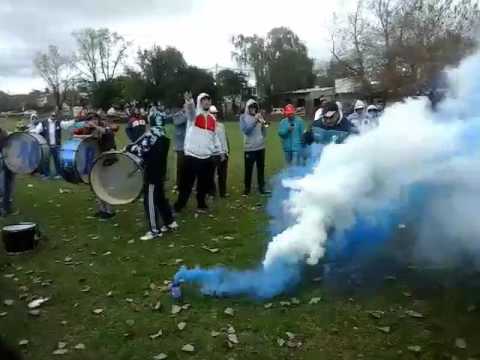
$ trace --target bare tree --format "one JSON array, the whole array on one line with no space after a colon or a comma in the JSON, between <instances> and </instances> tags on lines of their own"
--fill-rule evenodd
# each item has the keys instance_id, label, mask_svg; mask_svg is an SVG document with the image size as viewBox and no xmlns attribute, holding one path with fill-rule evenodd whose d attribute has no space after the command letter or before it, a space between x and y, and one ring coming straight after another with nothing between
<instances>
[{"instance_id":1,"label":"bare tree","mask_svg":"<svg viewBox=\"0 0 480 360\"><path fill-rule=\"evenodd\" d=\"M87 80L96 84L100 81L109 81L113 79L117 73L121 64L127 58L127 50L130 44L121 36L117 33L105 28L99 29L86 28L73 33L73 37L76 39L78 46L76 57L76 65L82 76Z\"/></svg>"},{"instance_id":2,"label":"bare tree","mask_svg":"<svg viewBox=\"0 0 480 360\"><path fill-rule=\"evenodd\" d=\"M36 71L42 78L46 82L48 87L54 96L57 109L61 109L64 101L66 92L70 90L74 83L74 78L72 68L72 57L61 54L58 48L54 45L50 45L46 53L37 53L34 59L34 67Z\"/></svg>"}]
</instances>

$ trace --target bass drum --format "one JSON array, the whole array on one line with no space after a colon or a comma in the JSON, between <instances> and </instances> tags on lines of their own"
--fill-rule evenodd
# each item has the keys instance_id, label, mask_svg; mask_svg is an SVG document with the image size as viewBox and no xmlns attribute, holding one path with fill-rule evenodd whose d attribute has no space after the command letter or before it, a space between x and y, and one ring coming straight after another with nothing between
<instances>
[{"instance_id":1,"label":"bass drum","mask_svg":"<svg viewBox=\"0 0 480 360\"><path fill-rule=\"evenodd\" d=\"M68 182L73 183L89 183L89 175L96 157L100 154L100 150L97 139L87 138L85 139L72 139L63 143L60 149L59 158L60 166L63 178Z\"/></svg>"},{"instance_id":2,"label":"bass drum","mask_svg":"<svg viewBox=\"0 0 480 360\"><path fill-rule=\"evenodd\" d=\"M93 191L100 200L112 205L125 205L136 201L140 196L143 189L144 173L141 159L136 156L126 152L111 151L104 153L97 158L94 163L90 175L90 184Z\"/></svg>"},{"instance_id":3,"label":"bass drum","mask_svg":"<svg viewBox=\"0 0 480 360\"><path fill-rule=\"evenodd\" d=\"M16 174L31 174L43 168L49 162L49 147L46 140L41 135L22 132L17 132L8 136L2 151L5 163L9 170Z\"/></svg>"}]
</instances>

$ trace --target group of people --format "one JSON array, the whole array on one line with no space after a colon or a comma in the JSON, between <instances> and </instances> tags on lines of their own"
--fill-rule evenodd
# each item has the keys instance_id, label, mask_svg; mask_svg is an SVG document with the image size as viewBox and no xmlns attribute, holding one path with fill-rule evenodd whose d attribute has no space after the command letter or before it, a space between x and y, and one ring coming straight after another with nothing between
<instances>
[{"instance_id":1,"label":"group of people","mask_svg":"<svg viewBox=\"0 0 480 360\"><path fill-rule=\"evenodd\" d=\"M309 154L309 146L313 143L327 144L332 142L339 143L343 142L350 134L359 134L364 133L378 126L382 109L374 105L366 106L362 100L357 100L354 105L354 111L347 116L344 114L342 103L338 101L338 96L335 96L335 101L320 100L320 105L314 115L314 119L309 128L305 127L304 120L297 115L295 107L289 103L283 110L284 119L282 119L278 128L278 134L281 139L285 158L286 166L301 166L308 160Z\"/></svg>"},{"instance_id":2,"label":"group of people","mask_svg":"<svg viewBox=\"0 0 480 360\"><path fill-rule=\"evenodd\" d=\"M227 197L227 177L230 152L228 137L218 111L207 93L199 94L195 103L190 92L185 92L183 109L173 114L167 114L163 106L153 104L146 113L133 108L129 110L127 125L125 129L130 144L124 149L143 160L144 176L144 206L149 230L141 239L148 240L160 237L163 233L179 228L174 216L183 211L195 189L197 212L207 212L209 199L218 195L222 198ZM296 115L296 108L290 104L284 108L284 117L279 124L278 133L281 139L287 165L302 165L306 157L304 149L314 142L325 143L333 141L324 134L335 132L334 142L340 143L350 134L362 132L378 123L378 108L367 106L360 100L355 103L354 112L346 118L343 113L341 103L322 101L310 127L306 128L302 119ZM119 128L108 115L104 118L95 112L82 111L75 120L60 121L53 112L48 119L40 122L36 116L27 131L42 135L47 141L55 169L55 176L63 175L59 160L59 152L62 142L62 130L72 129L72 136L78 138L92 137L96 139L102 152L116 149L115 135ZM258 193L268 195L265 178L266 139L269 125L255 100L249 99L239 119L241 132L244 138L244 197L251 193L253 171L256 167ZM179 194L172 208L166 194L165 186L168 154L171 143L165 125L170 122L174 125L174 149L176 153L176 189ZM4 189L2 208L5 213L11 211L11 191L14 175L4 166L7 175L1 185ZM95 215L106 220L116 215L109 204L97 199L98 211ZM42 176L50 176L50 162L40 170ZM6 138L5 132L0 132L0 142Z\"/></svg>"}]
</instances>

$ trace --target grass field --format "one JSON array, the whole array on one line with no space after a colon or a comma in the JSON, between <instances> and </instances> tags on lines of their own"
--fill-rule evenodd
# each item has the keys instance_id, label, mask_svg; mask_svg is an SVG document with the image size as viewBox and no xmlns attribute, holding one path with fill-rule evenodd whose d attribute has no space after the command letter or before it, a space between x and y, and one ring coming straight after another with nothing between
<instances>
[{"instance_id":1,"label":"grass field","mask_svg":"<svg viewBox=\"0 0 480 360\"><path fill-rule=\"evenodd\" d=\"M2 225L20 220L37 222L47 238L34 253L10 258L0 249L0 337L22 350L25 359L38 360L57 358L91 360L106 359L152 359L163 352L171 359L480 359L480 318L475 306L480 299L478 287L464 286L448 273L435 273L428 286L417 281L427 270L410 269L387 279L374 289L353 288L340 292L308 277L295 294L271 300L272 306L246 299L224 299L204 298L194 289L184 288L185 302L191 306L177 314L171 314L172 301L164 286L181 264L208 266L219 264L240 268L255 267L262 258L267 240L268 219L264 209L265 199L259 196L242 197L243 158L238 124L229 123L227 127L232 150L229 175L230 199L214 201L211 215L195 217L190 209L178 218L182 229L157 241L143 242L138 239L146 231L142 204L138 203L119 209L113 221L103 222L90 218L94 211L94 199L88 187L56 181L42 181L32 177L18 178L15 200L20 215L1 221ZM267 173L272 176L282 167L283 160L275 130L270 130L267 159ZM29 314L27 302L38 295L51 298L36 316ZM234 345L226 340L229 326L234 327L239 343ZM69 351L63 355L52 355L60 343ZM195 347L194 353L183 352L182 347L188 343ZM202 246L221 249L218 253L209 253ZM234 316L223 313L227 307L234 308ZM313 297L322 298L317 304L308 304ZM24 347L17 345L23 338L30 342ZM84 344L84 350L75 350L77 344ZM172 156L169 174L174 174ZM158 334L161 329L162 335L152 339L151 335ZM300 303L290 302L293 295ZM293 333L295 338L288 343Z\"/></svg>"}]
</instances>

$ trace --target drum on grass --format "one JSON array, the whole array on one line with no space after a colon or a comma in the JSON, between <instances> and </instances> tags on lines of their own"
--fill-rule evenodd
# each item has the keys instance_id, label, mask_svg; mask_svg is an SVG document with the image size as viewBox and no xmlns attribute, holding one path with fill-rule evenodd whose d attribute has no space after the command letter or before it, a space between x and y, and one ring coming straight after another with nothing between
<instances>
[{"instance_id":1,"label":"drum on grass","mask_svg":"<svg viewBox=\"0 0 480 360\"><path fill-rule=\"evenodd\" d=\"M73 183L89 183L89 175L96 157L100 154L100 150L97 139L87 138L85 139L72 139L63 143L60 149L59 156L59 162L63 178L68 182Z\"/></svg>"},{"instance_id":2,"label":"drum on grass","mask_svg":"<svg viewBox=\"0 0 480 360\"><path fill-rule=\"evenodd\" d=\"M2 151L5 163L9 170L16 174L31 174L43 168L49 162L49 147L46 140L41 135L22 132L16 132L8 136Z\"/></svg>"},{"instance_id":3,"label":"drum on grass","mask_svg":"<svg viewBox=\"0 0 480 360\"><path fill-rule=\"evenodd\" d=\"M32 223L21 223L19 224L11 225L3 227L2 232L2 238L6 252L9 254L18 254L29 250L33 250L37 246L39 237L39 233L36 224Z\"/></svg>"},{"instance_id":4,"label":"drum on grass","mask_svg":"<svg viewBox=\"0 0 480 360\"><path fill-rule=\"evenodd\" d=\"M142 160L136 156L126 152L111 151L101 154L95 161L90 174L90 184L94 192L98 198L112 205L123 205L131 203L138 199L142 192L143 188L143 171Z\"/></svg>"}]
</instances>

